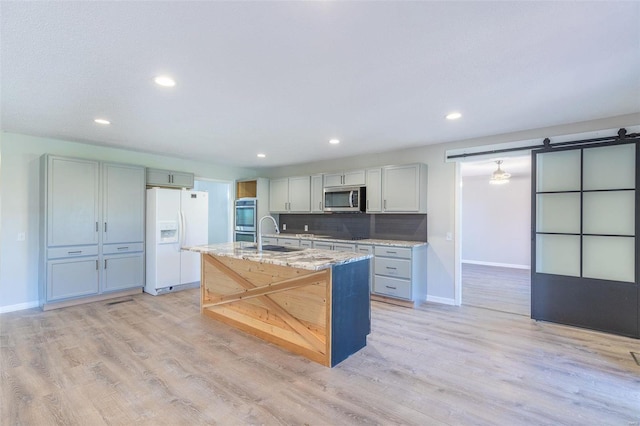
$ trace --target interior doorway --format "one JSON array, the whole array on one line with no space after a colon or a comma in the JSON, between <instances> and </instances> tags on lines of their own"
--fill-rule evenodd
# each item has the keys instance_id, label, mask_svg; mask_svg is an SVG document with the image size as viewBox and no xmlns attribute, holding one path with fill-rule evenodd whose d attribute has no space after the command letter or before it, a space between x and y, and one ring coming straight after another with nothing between
<instances>
[{"instance_id":1,"label":"interior doorway","mask_svg":"<svg viewBox=\"0 0 640 426\"><path fill-rule=\"evenodd\" d=\"M205 191L209 193L209 206L208 243L211 244L229 242L233 241L233 205L232 201L233 187L233 182L227 181L220 181L201 178L196 178L194 185L194 189L200 191Z\"/></svg>"},{"instance_id":2,"label":"interior doorway","mask_svg":"<svg viewBox=\"0 0 640 426\"><path fill-rule=\"evenodd\" d=\"M531 287L530 283L531 245L531 196L531 163L529 154L515 157L485 158L481 160L462 162L460 166L461 194L460 201L461 283L461 304L527 316L531 315ZM509 178L496 184L490 183L491 177L500 171L510 174Z\"/></svg>"}]
</instances>

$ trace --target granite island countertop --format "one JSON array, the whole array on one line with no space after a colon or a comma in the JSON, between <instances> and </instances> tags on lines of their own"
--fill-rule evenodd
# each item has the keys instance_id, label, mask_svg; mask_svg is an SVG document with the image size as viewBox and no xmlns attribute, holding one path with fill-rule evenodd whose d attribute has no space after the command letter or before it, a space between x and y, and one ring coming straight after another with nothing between
<instances>
[{"instance_id":1,"label":"granite island countertop","mask_svg":"<svg viewBox=\"0 0 640 426\"><path fill-rule=\"evenodd\" d=\"M374 245L382 245L387 246L411 248L429 244L426 242L399 240L377 239L359 239L355 240L351 239L342 239L324 235L306 234L293 234L281 233L279 234L263 234L263 237L276 238L284 238L301 239L319 241L359 244Z\"/></svg>"},{"instance_id":2,"label":"granite island countertop","mask_svg":"<svg viewBox=\"0 0 640 426\"><path fill-rule=\"evenodd\" d=\"M238 259L241 259L270 264L289 267L316 271L331 268L332 266L344 264L372 258L373 256L369 254L350 252L344 252L306 248L300 248L296 251L284 252L269 251L265 250L258 252L255 248L256 244L249 242L232 242L209 245L196 246L185 248L190 251Z\"/></svg>"}]
</instances>

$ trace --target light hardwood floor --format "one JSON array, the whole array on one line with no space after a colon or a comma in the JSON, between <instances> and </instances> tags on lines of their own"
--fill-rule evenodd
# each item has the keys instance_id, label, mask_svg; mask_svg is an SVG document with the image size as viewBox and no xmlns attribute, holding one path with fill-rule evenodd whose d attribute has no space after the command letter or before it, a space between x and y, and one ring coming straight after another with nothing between
<instances>
[{"instance_id":1,"label":"light hardwood floor","mask_svg":"<svg viewBox=\"0 0 640 426\"><path fill-rule=\"evenodd\" d=\"M531 297L530 270L500 267L462 263L462 301L463 305L478 307L522 315L530 317L531 309Z\"/></svg>"},{"instance_id":2,"label":"light hardwood floor","mask_svg":"<svg viewBox=\"0 0 640 426\"><path fill-rule=\"evenodd\" d=\"M242 424L293 425L352 425L356 424L459 425L640 425L640 370L629 351L640 352L638 340L530 320L526 317L484 309L426 304L415 310L376 302L372 303L372 331L366 347L331 370L199 315L198 289L161 296L135 295L130 301L112 305L102 302L46 312L30 310L0 315L1 375L0 413L1 425L125 425L138 424L159 425Z\"/></svg>"}]
</instances>

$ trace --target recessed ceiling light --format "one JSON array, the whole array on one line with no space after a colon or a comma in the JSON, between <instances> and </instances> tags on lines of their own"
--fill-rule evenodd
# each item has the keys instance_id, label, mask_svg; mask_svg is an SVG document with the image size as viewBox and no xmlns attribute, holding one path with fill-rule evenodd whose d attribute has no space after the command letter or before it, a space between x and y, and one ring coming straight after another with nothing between
<instances>
[{"instance_id":1,"label":"recessed ceiling light","mask_svg":"<svg viewBox=\"0 0 640 426\"><path fill-rule=\"evenodd\" d=\"M266 156L266 154L260 153L256 155L258 156L256 157L261 158L265 158Z\"/></svg>"},{"instance_id":2,"label":"recessed ceiling light","mask_svg":"<svg viewBox=\"0 0 640 426\"><path fill-rule=\"evenodd\" d=\"M107 125L111 124L112 123L108 120L100 118L98 118L93 121L98 124Z\"/></svg>"},{"instance_id":3,"label":"recessed ceiling light","mask_svg":"<svg viewBox=\"0 0 640 426\"><path fill-rule=\"evenodd\" d=\"M340 143L340 140L336 139L333 139L329 140L330 145L331 144L334 144L335 145Z\"/></svg>"},{"instance_id":4,"label":"recessed ceiling light","mask_svg":"<svg viewBox=\"0 0 640 426\"><path fill-rule=\"evenodd\" d=\"M458 112L453 112L446 115L446 119L451 120L455 120L461 118L462 114Z\"/></svg>"},{"instance_id":5,"label":"recessed ceiling light","mask_svg":"<svg viewBox=\"0 0 640 426\"><path fill-rule=\"evenodd\" d=\"M177 84L176 83L174 79L168 76L156 76L154 80L156 84L157 84L164 87L173 87Z\"/></svg>"}]
</instances>

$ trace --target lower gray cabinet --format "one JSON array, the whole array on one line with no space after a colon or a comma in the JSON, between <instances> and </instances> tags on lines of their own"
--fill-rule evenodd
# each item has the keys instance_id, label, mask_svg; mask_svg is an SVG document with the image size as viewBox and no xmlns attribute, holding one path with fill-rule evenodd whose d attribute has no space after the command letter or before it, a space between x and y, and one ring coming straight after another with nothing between
<instances>
[{"instance_id":1,"label":"lower gray cabinet","mask_svg":"<svg viewBox=\"0 0 640 426\"><path fill-rule=\"evenodd\" d=\"M427 290L426 245L410 247L385 246L377 245L374 248L374 270L372 294L382 296L387 301L397 300L399 304L407 305L412 304L416 306L426 301Z\"/></svg>"},{"instance_id":2,"label":"lower gray cabinet","mask_svg":"<svg viewBox=\"0 0 640 426\"><path fill-rule=\"evenodd\" d=\"M102 291L111 291L127 289L135 287L141 287L145 284L143 280L144 274L144 255L141 251L137 253L115 255L109 255L104 257L103 266L104 286Z\"/></svg>"},{"instance_id":3,"label":"lower gray cabinet","mask_svg":"<svg viewBox=\"0 0 640 426\"><path fill-rule=\"evenodd\" d=\"M68 258L47 261L47 282L46 284L47 300L51 301L98 294L99 290L99 261L97 257L94 256L90 257Z\"/></svg>"}]
</instances>

